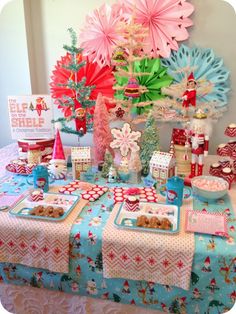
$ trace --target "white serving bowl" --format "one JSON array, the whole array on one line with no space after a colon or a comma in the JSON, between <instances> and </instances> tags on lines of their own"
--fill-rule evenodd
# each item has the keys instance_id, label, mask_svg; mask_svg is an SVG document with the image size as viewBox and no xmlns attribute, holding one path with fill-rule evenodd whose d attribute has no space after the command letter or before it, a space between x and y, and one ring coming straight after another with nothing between
<instances>
[{"instance_id":1,"label":"white serving bowl","mask_svg":"<svg viewBox=\"0 0 236 314\"><path fill-rule=\"evenodd\" d=\"M215 200L219 199L223 197L227 194L229 186L228 182L223 179L223 178L212 176L196 176L198 177L194 177L191 181L192 186L193 194L203 200ZM205 180L210 183L213 182L211 183L217 182L222 184L222 188L214 191L214 190L199 187L199 183L203 181L204 180Z\"/></svg>"}]
</instances>

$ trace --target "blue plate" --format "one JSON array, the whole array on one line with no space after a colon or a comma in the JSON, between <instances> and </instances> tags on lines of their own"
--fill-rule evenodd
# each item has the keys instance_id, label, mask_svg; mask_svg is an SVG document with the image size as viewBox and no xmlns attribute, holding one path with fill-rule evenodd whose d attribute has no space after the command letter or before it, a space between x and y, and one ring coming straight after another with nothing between
<instances>
[{"instance_id":1,"label":"blue plate","mask_svg":"<svg viewBox=\"0 0 236 314\"><path fill-rule=\"evenodd\" d=\"M65 219L70 213L74 208L78 202L80 198L79 196L73 195L67 195L55 193L44 193L44 200L36 202L32 202L28 200L28 195L17 203L16 206L9 211L10 214L19 217L24 218L37 219L51 221L61 221ZM54 218L45 216L41 216L31 215L28 213L35 207L39 205L46 206L52 206L55 208L62 207L64 210L64 214L58 218Z\"/></svg>"}]
</instances>

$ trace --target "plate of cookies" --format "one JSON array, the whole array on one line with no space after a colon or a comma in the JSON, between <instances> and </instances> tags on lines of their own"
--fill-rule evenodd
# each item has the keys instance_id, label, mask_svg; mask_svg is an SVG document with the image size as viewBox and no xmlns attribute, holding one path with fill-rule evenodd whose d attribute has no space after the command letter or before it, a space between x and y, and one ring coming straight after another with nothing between
<instances>
[{"instance_id":1,"label":"plate of cookies","mask_svg":"<svg viewBox=\"0 0 236 314\"><path fill-rule=\"evenodd\" d=\"M80 197L73 195L63 195L55 193L44 193L40 190L33 190L24 198L13 208L8 212L12 215L24 218L28 218L45 220L56 221L61 221L65 219L73 209L77 203Z\"/></svg>"},{"instance_id":2,"label":"plate of cookies","mask_svg":"<svg viewBox=\"0 0 236 314\"><path fill-rule=\"evenodd\" d=\"M121 204L115 219L114 224L119 228L124 228L133 230L138 231L143 231L159 233L177 233L179 230L179 208L174 205L169 205L157 203L144 202L140 202L137 211L128 211L125 202Z\"/></svg>"}]
</instances>

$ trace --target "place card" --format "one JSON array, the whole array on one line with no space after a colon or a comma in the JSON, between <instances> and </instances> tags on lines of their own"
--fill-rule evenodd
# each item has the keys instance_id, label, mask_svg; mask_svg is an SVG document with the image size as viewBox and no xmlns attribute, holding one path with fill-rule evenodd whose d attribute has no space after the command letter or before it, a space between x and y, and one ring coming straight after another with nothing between
<instances>
[{"instance_id":1,"label":"place card","mask_svg":"<svg viewBox=\"0 0 236 314\"><path fill-rule=\"evenodd\" d=\"M188 232L192 232L210 234L218 236L229 237L227 227L227 218L224 214L218 213L209 213L204 211L194 210L188 210L186 211L185 222L185 230Z\"/></svg>"}]
</instances>

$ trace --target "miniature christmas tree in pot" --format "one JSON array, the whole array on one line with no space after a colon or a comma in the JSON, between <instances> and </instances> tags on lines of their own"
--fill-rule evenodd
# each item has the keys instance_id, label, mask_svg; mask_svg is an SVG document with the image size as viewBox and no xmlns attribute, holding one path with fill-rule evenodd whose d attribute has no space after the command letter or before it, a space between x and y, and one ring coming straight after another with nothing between
<instances>
[{"instance_id":1,"label":"miniature christmas tree in pot","mask_svg":"<svg viewBox=\"0 0 236 314\"><path fill-rule=\"evenodd\" d=\"M139 152L132 152L131 155L129 162L129 166L130 174L129 183L136 184L141 182L141 174L142 166L139 155Z\"/></svg>"},{"instance_id":2,"label":"miniature christmas tree in pot","mask_svg":"<svg viewBox=\"0 0 236 314\"><path fill-rule=\"evenodd\" d=\"M159 141L159 131L156 125L155 119L154 118L151 112L150 113L146 122L144 131L141 138L141 145L140 143L141 148L140 157L142 165L142 171L143 175L148 175L149 171L149 163L153 154L154 151L158 151L160 150Z\"/></svg>"},{"instance_id":3,"label":"miniature christmas tree in pot","mask_svg":"<svg viewBox=\"0 0 236 314\"><path fill-rule=\"evenodd\" d=\"M106 178L107 177L111 166L112 166L113 162L113 158L109 150L107 149L105 153L104 162L102 170L102 177Z\"/></svg>"}]
</instances>

